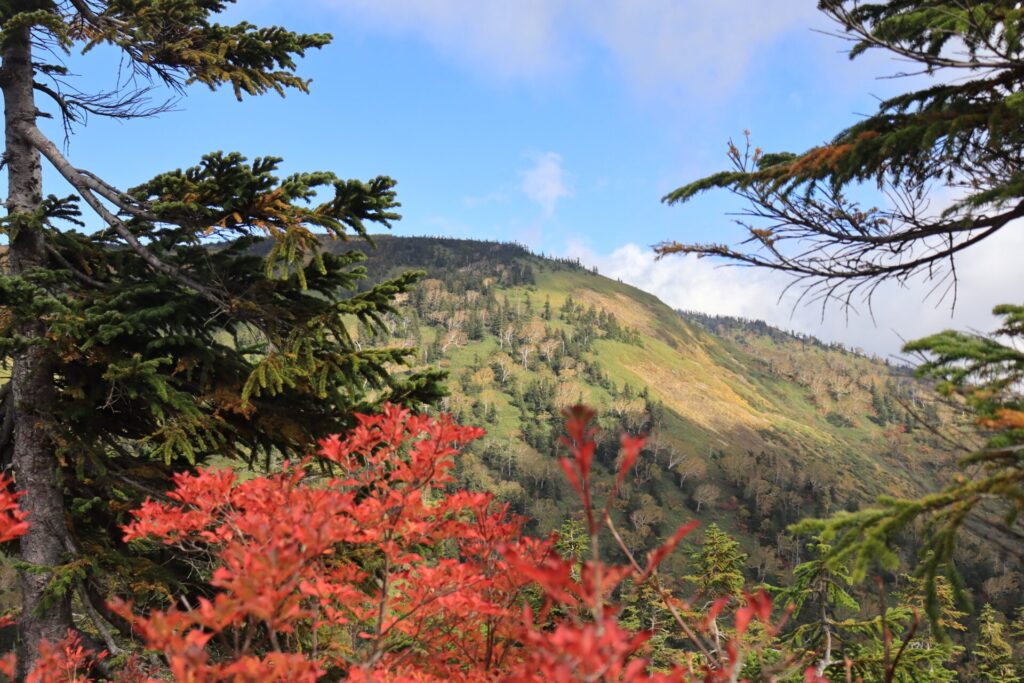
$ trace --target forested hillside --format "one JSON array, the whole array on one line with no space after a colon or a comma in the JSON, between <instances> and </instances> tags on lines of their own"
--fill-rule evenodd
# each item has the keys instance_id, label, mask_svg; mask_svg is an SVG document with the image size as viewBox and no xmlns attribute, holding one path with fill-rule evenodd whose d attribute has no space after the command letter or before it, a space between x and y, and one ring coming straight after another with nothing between
<instances>
[{"instance_id":1,"label":"forested hillside","mask_svg":"<svg viewBox=\"0 0 1024 683\"><path fill-rule=\"evenodd\" d=\"M914 89L882 93L875 112L848 119L849 84L817 46L772 23L792 9L728 3L316 3L324 7L215 0L11 0L0 3L0 81L4 118L5 213L0 219L0 683L280 682L639 683L1024 682L1024 311L1016 269L1024 196L1024 10L1016 0L818 0L817 9L847 41L848 57L887 52ZM809 300L846 310L919 283L998 324L991 332L907 329L913 367L754 321L672 309L651 295L580 264L496 241L378 235L403 218L391 167L411 189L402 210L412 225L472 226L459 234L535 234L551 245L582 229L605 254L656 241L649 258L689 269L700 256L780 273ZM193 85L231 92L239 102L265 94L309 93L312 81L331 83L319 105L225 109L201 96L188 125L111 129L105 124L179 113ZM707 167L708 123L768 115L771 139L808 144L804 151L762 150L748 130L725 145L726 169ZM698 174L661 198L676 206L718 190L738 201L685 219L686 235L652 235L668 226L645 206L679 170ZM524 83L483 52L512 38L532 65ZM452 88L456 72L431 62L430 51L509 81ZM654 78L637 74L634 41L673 63ZM388 43L369 41L355 5L386 17ZM354 170L296 169L274 154L288 150L300 161L345 159ZM299 60L332 44L331 29L344 31L343 49L301 72ZM626 105L626 81L659 112ZM318 30L307 34L276 25L277 15ZM677 93L687 93L687 117L678 118Z\"/></svg>"},{"instance_id":2,"label":"forested hillside","mask_svg":"<svg viewBox=\"0 0 1024 683\"><path fill-rule=\"evenodd\" d=\"M454 239L378 236L366 264L369 283L411 268L426 270L426 279L402 301L401 314L389 317L390 342L421 348L420 364L448 370L450 395L441 406L465 423L486 426L489 436L471 447L460 465L459 477L468 488L489 490L535 520L535 532L556 529L576 510L576 502L556 463L563 408L581 402L597 408L601 429L597 458L606 481L615 472L619 431L649 434L648 444L631 473L620 507L629 544L645 550L692 516L714 522L740 536L751 554L754 579L777 578L804 557L803 542L788 535L786 527L804 518L858 506L878 495L925 491L954 465L945 439L960 432L964 417L905 368L755 322L675 312L651 295L588 270L576 262L539 257L516 245ZM968 575L978 583L989 576L986 557L972 548ZM380 335L366 343L387 343Z\"/></svg>"}]
</instances>

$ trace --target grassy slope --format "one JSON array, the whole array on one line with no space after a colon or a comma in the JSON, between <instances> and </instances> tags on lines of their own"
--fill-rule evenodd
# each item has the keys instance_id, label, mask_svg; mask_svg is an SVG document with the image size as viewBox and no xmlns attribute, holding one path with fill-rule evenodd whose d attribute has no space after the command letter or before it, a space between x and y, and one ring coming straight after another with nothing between
<instances>
[{"instance_id":1,"label":"grassy slope","mask_svg":"<svg viewBox=\"0 0 1024 683\"><path fill-rule=\"evenodd\" d=\"M536 311L547 298L556 312L567 298L613 313L620 323L640 331L641 345L603 339L596 341L591 355L616 384L646 389L667 408L663 432L679 451L708 458L708 479L721 487L723 498L697 515L743 534L747 522L735 513L738 488L727 483L719 461L722 454L772 452L792 459L800 471L816 467L828 472L834 483L836 504L867 499L883 493L903 494L923 488L930 478L929 469L917 461L941 456L911 435L895 446L884 439L884 429L871 420L871 406L866 404L852 426L836 426L803 385L769 370L762 356L785 353L829 367L840 364L852 367L853 374L880 379L890 374L884 363L812 344L780 348L778 341L753 335L741 338L715 334L687 320L653 296L627 284L537 257L505 252L496 244L449 240L384 238L379 255L368 264L374 277L409 268L428 269L428 277L444 281L489 259L527 261L535 275L535 285L495 288L496 297L522 301L528 294ZM497 382L466 396L460 387L463 376L485 364L496 350L496 339L490 337L450 350L439 363L451 373L453 395L449 406L462 413L464 421L480 423L467 414L473 399L495 407L497 417L487 427L490 440L505 449L533 450L519 440L526 420ZM541 528L552 527L575 507L570 493L563 487L560 493L526 496L516 483L536 474L536 465L505 474L478 455L469 461L470 479L496 490L539 520ZM660 467L645 488L668 514L656 532L663 534L679 521L695 516L692 486L682 490L674 474ZM513 372L520 386L543 377L566 387L565 395L579 396L599 409L610 408L609 392L569 371L558 377L543 365L526 369L517 365ZM438 327L425 326L422 339L425 345L437 334ZM431 266L440 253L453 260L440 269ZM552 467L551 478L560 479L557 467ZM527 460L550 457L535 453ZM549 326L556 328L563 324L556 319Z\"/></svg>"},{"instance_id":2,"label":"grassy slope","mask_svg":"<svg viewBox=\"0 0 1024 683\"><path fill-rule=\"evenodd\" d=\"M649 388L682 422L690 425L678 447L698 452L710 445L714 448L760 450L784 444L792 447L795 456L822 459L845 474L844 478L863 495L904 492L921 484L910 479L905 470L893 476L882 476L881 469L892 475L889 465L901 463L906 456L881 459L864 447L881 438L883 429L864 417L855 428L836 427L829 423L799 386L761 371L755 355L731 342L711 334L687 322L657 298L628 285L588 273L545 270L538 272L535 300L550 296L553 306L560 305L566 295L611 311L627 324L643 332L642 348L613 341L597 342L598 357L616 381Z\"/></svg>"}]
</instances>

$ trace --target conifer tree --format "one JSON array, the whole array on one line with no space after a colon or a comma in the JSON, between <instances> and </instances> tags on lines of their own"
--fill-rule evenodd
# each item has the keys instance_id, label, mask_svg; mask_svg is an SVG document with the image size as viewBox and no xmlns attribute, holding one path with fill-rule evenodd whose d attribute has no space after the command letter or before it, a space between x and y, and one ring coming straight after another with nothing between
<instances>
[{"instance_id":1,"label":"conifer tree","mask_svg":"<svg viewBox=\"0 0 1024 683\"><path fill-rule=\"evenodd\" d=\"M740 544L731 536L720 528L717 523L711 522L705 531L703 543L690 555L693 573L685 578L693 583L698 594L709 599L741 595L744 584L743 570L745 566L747 555L741 551Z\"/></svg>"},{"instance_id":2,"label":"conifer tree","mask_svg":"<svg viewBox=\"0 0 1024 683\"><path fill-rule=\"evenodd\" d=\"M127 564L110 534L131 502L166 488L168 470L189 467L214 454L266 460L303 454L311 439L344 428L345 415L384 399L412 405L439 395L434 373L400 380L390 373L412 353L409 349L356 347L345 318L380 327L395 295L409 289L417 276L411 273L347 297L362 274L359 252L325 253L321 234L342 240L397 219L393 181L383 176L364 182L315 171L278 177L276 158L246 159L237 154L212 153L187 169L163 173L130 189L116 188L50 139L36 123L41 116L58 116L70 133L90 115L127 119L159 113L164 107L146 103L161 85L180 92L191 84L230 88L236 97L307 90L308 82L295 73L295 58L329 43L329 35L294 33L278 27L215 23L229 1L180 0L138 3L125 0L14 0L0 4L0 85L4 98L7 213L0 224L9 244L0 285L0 354L12 361L10 381L0 389L0 459L12 469L31 525L20 541L19 679L31 669L40 640L59 640L72 627L72 595L90 615L103 611L103 590L127 591L152 580L167 563ZM120 51L124 72L115 93L87 93L77 88L59 56L102 46ZM73 188L71 197L48 195L41 176L44 161ZM95 580L102 566L107 585Z\"/></svg>"},{"instance_id":3,"label":"conifer tree","mask_svg":"<svg viewBox=\"0 0 1024 683\"><path fill-rule=\"evenodd\" d=\"M967 598L953 560L959 534L965 530L991 544L995 552L1008 559L1024 565L1024 520L1021 516L1024 485L1024 399L1019 388L1024 380L1024 355L1018 347L1024 337L1024 306L1002 305L994 310L1005 319L997 337L948 331L909 343L905 349L927 353L927 360L919 368L919 373L937 380L939 390L956 397L970 407L986 440L983 448L968 452L959 462L962 471L942 489L918 498L881 497L876 506L839 514L828 520L802 522L797 528L833 539L831 557L838 563L852 560L853 576L861 579L877 562L890 569L899 565L898 535L919 520L925 523L926 542L922 544L918 573L926 579L927 610L934 623L941 619L937 577L946 573L962 602Z\"/></svg>"},{"instance_id":4,"label":"conifer tree","mask_svg":"<svg viewBox=\"0 0 1024 683\"><path fill-rule=\"evenodd\" d=\"M803 616L806 622L792 631L789 638L798 646L820 654L814 668L818 676L823 676L828 668L837 663L841 645L836 631L837 613L846 610L854 613L860 610L860 605L848 590L851 583L849 572L842 567L832 567L825 561L829 548L825 544L817 543L812 547L815 557L794 567L792 580L781 592L779 598L781 603L793 606L792 618L799 621Z\"/></svg>"},{"instance_id":5,"label":"conifer tree","mask_svg":"<svg viewBox=\"0 0 1024 683\"><path fill-rule=\"evenodd\" d=\"M909 668L912 676L914 672L927 672L928 680L939 681L957 681L964 647L958 643L958 638L968 630L963 621L967 613L958 608L954 587L942 576L936 577L934 585L938 617L934 624L923 618L928 600L928 582L920 577L905 575L901 578L906 587L896 595L897 613L909 611L911 616L910 625L916 626L909 638L900 663Z\"/></svg>"},{"instance_id":6,"label":"conifer tree","mask_svg":"<svg viewBox=\"0 0 1024 683\"><path fill-rule=\"evenodd\" d=\"M690 563L693 573L684 577L695 587L695 593L703 599L711 601L741 597L745 582L743 572L748 556L742 552L739 542L713 522L705 530L703 543L690 554ZM712 632L716 641L716 648L720 645L721 635L716 619L712 619Z\"/></svg>"},{"instance_id":7,"label":"conifer tree","mask_svg":"<svg viewBox=\"0 0 1024 683\"><path fill-rule=\"evenodd\" d=\"M1013 615L1013 619L1009 626L1009 636L1013 647L1014 657L1017 667L1017 672L1024 679L1024 604L1016 609Z\"/></svg>"},{"instance_id":8,"label":"conifer tree","mask_svg":"<svg viewBox=\"0 0 1024 683\"><path fill-rule=\"evenodd\" d=\"M958 620L965 615L956 609L951 588L947 583L939 582L942 618L938 625L947 631L930 631L922 616L921 605L925 600L923 580L905 576L900 578L906 587L894 595L886 595L884 580L880 578L875 582L879 592L873 601L862 595L859 601L845 602L846 607L867 605L867 609L833 620L835 651L831 671L832 680L841 680L844 675L839 672L846 668L845 679L876 683L886 682L913 683L923 680L939 682L958 680L958 673L952 666L963 648L953 643L945 634L965 628ZM835 571L828 559L828 546L819 546L820 561L808 563L808 567L817 566L812 571L818 575ZM793 635L799 634L802 629L813 634L813 628L797 627ZM849 573L840 571L846 583L851 583ZM818 660L818 667L822 666L823 657Z\"/></svg>"},{"instance_id":9,"label":"conifer tree","mask_svg":"<svg viewBox=\"0 0 1024 683\"><path fill-rule=\"evenodd\" d=\"M577 573L590 546L590 539L586 529L582 522L574 517L566 517L560 526L557 533L554 548L563 559L570 560L574 563L574 571Z\"/></svg>"},{"instance_id":10,"label":"conifer tree","mask_svg":"<svg viewBox=\"0 0 1024 683\"><path fill-rule=\"evenodd\" d=\"M678 646L679 635L677 626L670 611L665 605L663 593L654 586L652 581L647 581L639 585L626 581L621 590L621 599L622 609L619 619L622 624L638 632L649 632L650 636L646 644L648 656L654 669L659 670L669 669L672 665L681 660L684 653Z\"/></svg>"},{"instance_id":11,"label":"conifer tree","mask_svg":"<svg viewBox=\"0 0 1024 683\"><path fill-rule=\"evenodd\" d=\"M985 603L978 617L978 640L973 650L973 657L977 663L978 680L996 683L1018 683L1021 679L1014 669L1012 648L1005 634L1006 627L1001 617L991 605Z\"/></svg>"}]
</instances>

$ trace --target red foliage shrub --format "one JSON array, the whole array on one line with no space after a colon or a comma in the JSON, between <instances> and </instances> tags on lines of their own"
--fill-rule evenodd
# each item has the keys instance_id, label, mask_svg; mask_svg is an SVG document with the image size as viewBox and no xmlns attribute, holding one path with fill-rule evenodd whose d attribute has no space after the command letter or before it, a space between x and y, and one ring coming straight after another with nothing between
<instances>
[{"instance_id":1,"label":"red foliage shrub","mask_svg":"<svg viewBox=\"0 0 1024 683\"><path fill-rule=\"evenodd\" d=\"M13 490L13 483L6 475L0 474L0 543L9 542L21 536L27 531L28 525L25 519L25 513L20 510L17 501L21 494ZM13 679L15 666L14 654L0 657L0 675ZM0 629L13 623L11 619L4 615L0 615Z\"/></svg>"},{"instance_id":2,"label":"red foliage shrub","mask_svg":"<svg viewBox=\"0 0 1024 683\"><path fill-rule=\"evenodd\" d=\"M17 501L22 494L13 490L13 482L6 475L0 474L0 543L5 543L15 539L25 534L28 528L25 513L20 510Z\"/></svg>"},{"instance_id":3,"label":"red foliage shrub","mask_svg":"<svg viewBox=\"0 0 1024 683\"><path fill-rule=\"evenodd\" d=\"M26 683L49 683L57 681L71 683L84 683L89 680L87 676L91 663L104 658L103 653L96 655L87 651L76 634L70 633L65 639L57 643L42 642L35 668L26 678Z\"/></svg>"},{"instance_id":4,"label":"red foliage shrub","mask_svg":"<svg viewBox=\"0 0 1024 683\"><path fill-rule=\"evenodd\" d=\"M485 673L508 661L509 649L516 641L521 594L529 578L510 569L500 550L537 561L549 552L547 544L521 538L522 522L487 495L447 491L457 450L483 432L389 406L381 416L360 416L358 427L346 438L333 437L320 443L319 458L331 466L332 475L315 474L312 461L286 466L281 473L238 483L231 471L206 471L177 477L171 503L147 502L126 530L126 539L153 538L209 563L217 596L190 609L177 607L134 620L150 647L162 651L178 679L202 672L203 680L313 680L329 670L345 670L351 678L396 679L408 677L458 678ZM118 606L123 615L131 617L128 605Z\"/></svg>"},{"instance_id":5,"label":"red foliage shrub","mask_svg":"<svg viewBox=\"0 0 1024 683\"><path fill-rule=\"evenodd\" d=\"M325 675L366 681L443 680L571 681L576 680L653 681L736 681L744 660L740 639L753 619L770 631L771 602L762 592L734 613L734 637L716 652L699 636L700 622L679 613L682 603L669 597L658 584L657 566L696 525L686 525L640 564L621 541L608 511L624 478L640 453L643 440L624 436L620 472L602 509L590 497L594 446L591 411L580 407L566 413L568 457L560 465L581 499L591 542L591 556L580 564L555 554L552 541L523 537L523 521L485 494L450 490L455 454L483 431L388 406L380 416L358 416L358 426L347 436L322 440L318 453L273 475L241 481L230 470L206 470L176 476L170 502L146 501L125 529L125 539L171 545L208 576L213 595L140 616L125 602L112 607L132 622L149 650L158 652L178 681L315 681ZM653 582L696 655L669 672L654 672L643 655L650 633L630 631L620 623L615 590L625 581ZM86 656L74 635L42 652L32 681L80 681ZM0 537L14 538L26 528L13 493L0 498ZM602 562L598 540L606 528L630 561L625 567ZM727 604L722 600L711 608L715 617ZM50 663L64 659L64 669Z\"/></svg>"}]
</instances>

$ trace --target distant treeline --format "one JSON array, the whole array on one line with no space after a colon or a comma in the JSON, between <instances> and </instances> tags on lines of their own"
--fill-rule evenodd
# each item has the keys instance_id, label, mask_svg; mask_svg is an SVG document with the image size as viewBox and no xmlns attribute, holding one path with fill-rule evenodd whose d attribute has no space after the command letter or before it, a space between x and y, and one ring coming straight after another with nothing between
<instances>
[{"instance_id":1,"label":"distant treeline","mask_svg":"<svg viewBox=\"0 0 1024 683\"><path fill-rule=\"evenodd\" d=\"M840 342L826 342L814 336L793 330L788 331L775 327L761 319L754 319L736 316L716 315L677 308L676 313L689 322L697 324L717 336L725 336L727 332L742 331L749 334L767 337L778 343L795 342L831 351L861 356L884 362L897 374L912 374L912 367L902 363L893 363L890 359L867 353L861 348L848 346Z\"/></svg>"}]
</instances>

